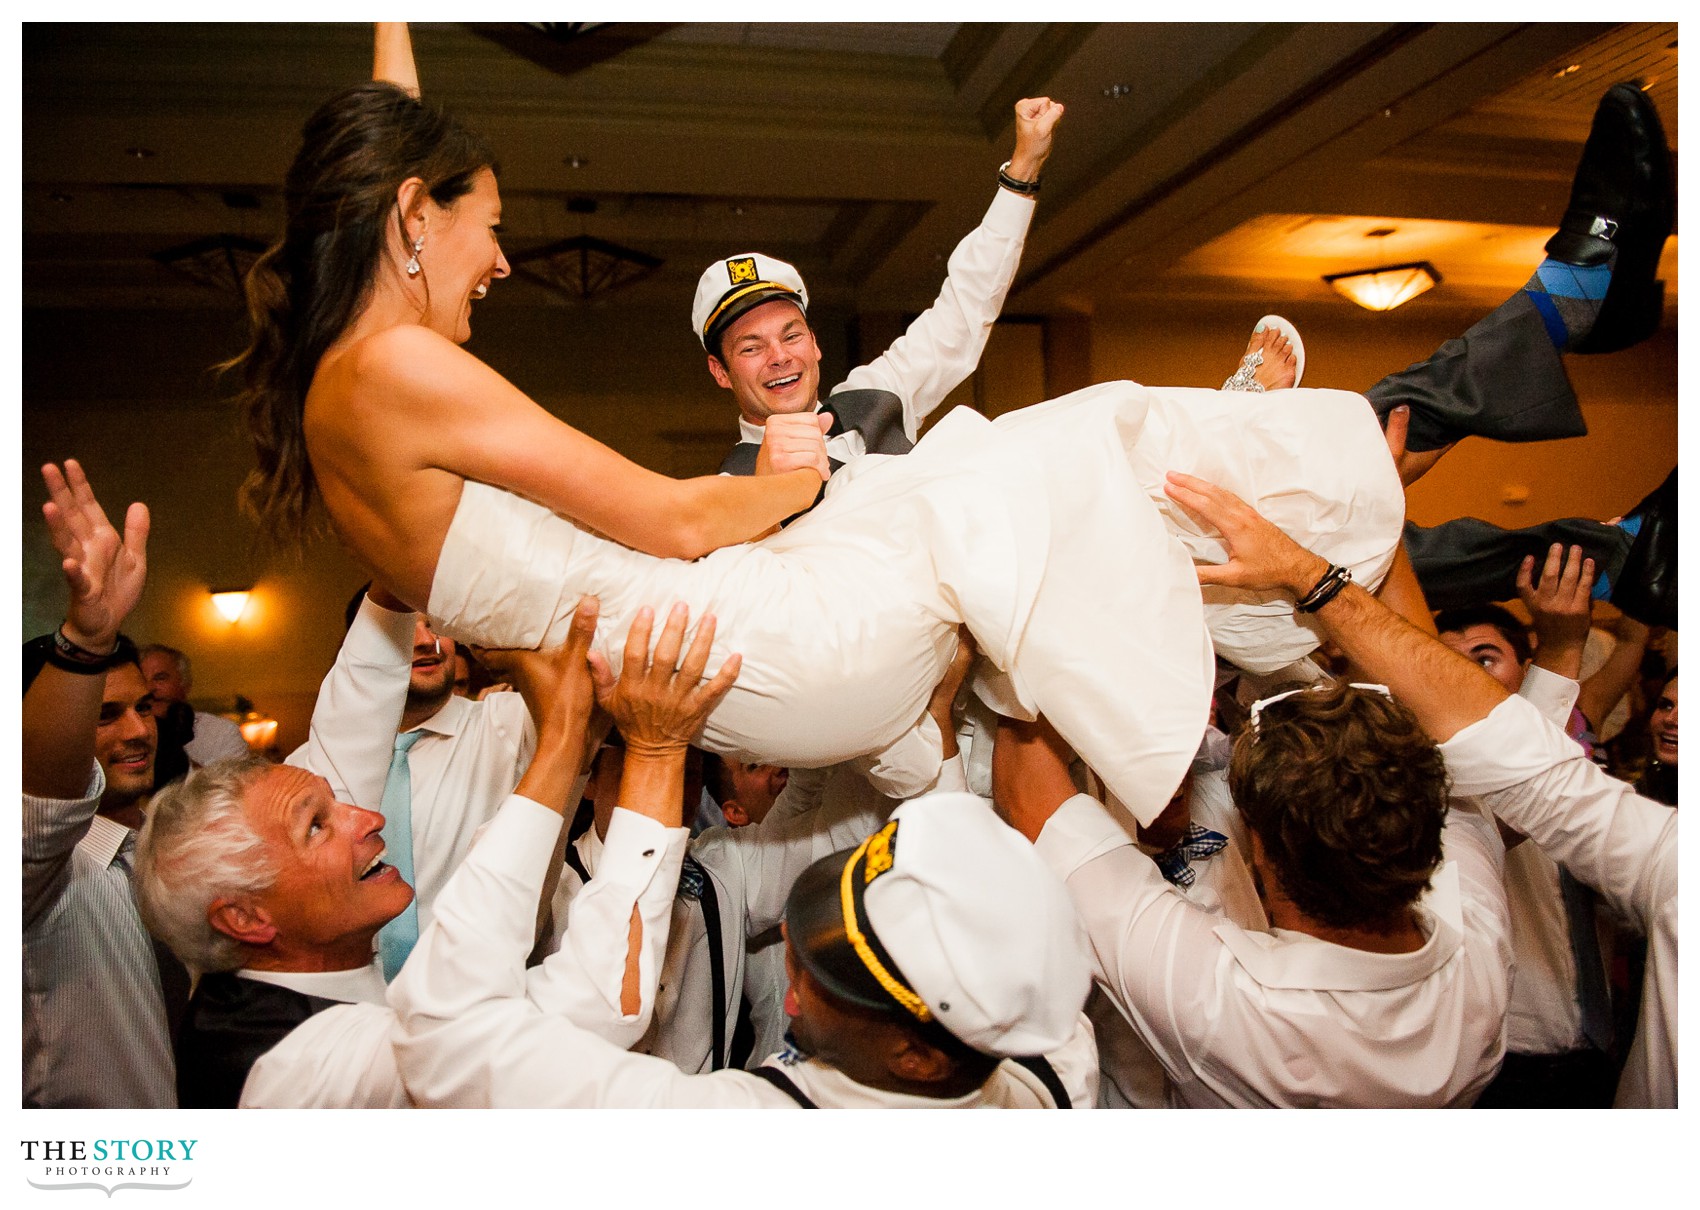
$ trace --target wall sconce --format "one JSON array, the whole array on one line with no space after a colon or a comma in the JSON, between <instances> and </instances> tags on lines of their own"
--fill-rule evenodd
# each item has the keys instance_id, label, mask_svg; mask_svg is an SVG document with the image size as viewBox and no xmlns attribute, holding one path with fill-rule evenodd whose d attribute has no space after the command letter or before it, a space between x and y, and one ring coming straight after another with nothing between
<instances>
[{"instance_id":1,"label":"wall sconce","mask_svg":"<svg viewBox=\"0 0 1700 1210\"><path fill-rule=\"evenodd\" d=\"M251 596L251 589L226 589L222 590L212 590L211 595L214 608L227 622L233 625L241 618L249 603Z\"/></svg>"},{"instance_id":2,"label":"wall sconce","mask_svg":"<svg viewBox=\"0 0 1700 1210\"><path fill-rule=\"evenodd\" d=\"M1323 276L1323 280L1348 299L1360 306L1373 311L1389 311L1430 289L1442 280L1438 272L1429 262L1418 262Z\"/></svg>"},{"instance_id":3,"label":"wall sconce","mask_svg":"<svg viewBox=\"0 0 1700 1210\"><path fill-rule=\"evenodd\" d=\"M244 716L238 725L243 738L252 752L263 753L271 749L275 744L279 724L277 720L250 710Z\"/></svg>"}]
</instances>

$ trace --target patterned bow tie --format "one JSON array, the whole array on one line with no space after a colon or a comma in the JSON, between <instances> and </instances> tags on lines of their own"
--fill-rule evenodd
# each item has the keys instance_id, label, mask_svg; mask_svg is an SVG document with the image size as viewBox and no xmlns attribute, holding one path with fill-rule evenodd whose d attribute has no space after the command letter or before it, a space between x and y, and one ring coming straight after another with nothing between
<instances>
[{"instance_id":1,"label":"patterned bow tie","mask_svg":"<svg viewBox=\"0 0 1700 1210\"><path fill-rule=\"evenodd\" d=\"M1188 824L1181 840L1153 858L1166 880L1179 887L1190 887L1197 877L1190 865L1190 861L1206 859L1221 851L1229 843L1226 836L1197 824Z\"/></svg>"}]
</instances>

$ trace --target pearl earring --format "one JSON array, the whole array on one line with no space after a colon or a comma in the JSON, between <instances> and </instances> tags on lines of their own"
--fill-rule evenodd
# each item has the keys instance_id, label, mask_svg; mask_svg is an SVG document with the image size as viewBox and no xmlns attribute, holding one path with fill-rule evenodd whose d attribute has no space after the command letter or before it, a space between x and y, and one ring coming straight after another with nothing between
<instances>
[{"instance_id":1,"label":"pearl earring","mask_svg":"<svg viewBox=\"0 0 1700 1210\"><path fill-rule=\"evenodd\" d=\"M405 271L410 277L418 275L421 271L419 253L422 249L424 244L424 238L422 234L421 236L412 241L413 256L405 263Z\"/></svg>"}]
</instances>

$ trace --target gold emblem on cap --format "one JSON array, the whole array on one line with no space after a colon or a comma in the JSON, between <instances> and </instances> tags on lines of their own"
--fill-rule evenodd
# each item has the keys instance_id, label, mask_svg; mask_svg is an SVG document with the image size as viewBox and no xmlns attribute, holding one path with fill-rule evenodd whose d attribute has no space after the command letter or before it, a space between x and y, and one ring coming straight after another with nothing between
<instances>
[{"instance_id":1,"label":"gold emblem on cap","mask_svg":"<svg viewBox=\"0 0 1700 1210\"><path fill-rule=\"evenodd\" d=\"M752 256L730 260L726 264L728 271L730 285L737 285L743 283L756 281L758 276L755 258Z\"/></svg>"},{"instance_id":2,"label":"gold emblem on cap","mask_svg":"<svg viewBox=\"0 0 1700 1210\"><path fill-rule=\"evenodd\" d=\"M893 863L892 842L898 824L893 820L868 839L866 858L863 875L864 884L870 883L879 875L890 869Z\"/></svg>"}]
</instances>

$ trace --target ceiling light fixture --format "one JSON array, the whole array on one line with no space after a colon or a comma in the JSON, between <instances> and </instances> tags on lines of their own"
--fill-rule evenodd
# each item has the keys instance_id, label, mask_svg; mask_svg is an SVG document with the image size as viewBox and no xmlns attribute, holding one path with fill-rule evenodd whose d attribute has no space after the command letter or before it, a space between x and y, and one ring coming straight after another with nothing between
<instances>
[{"instance_id":1,"label":"ceiling light fixture","mask_svg":"<svg viewBox=\"0 0 1700 1210\"><path fill-rule=\"evenodd\" d=\"M205 237L156 253L153 258L162 265L204 286L241 299L245 297L244 283L248 272L266 248L262 242L248 237L224 233Z\"/></svg>"},{"instance_id":2,"label":"ceiling light fixture","mask_svg":"<svg viewBox=\"0 0 1700 1210\"><path fill-rule=\"evenodd\" d=\"M1571 63L1554 72L1553 78L1559 79L1575 73L1579 71L1581 65L1576 63Z\"/></svg>"},{"instance_id":3,"label":"ceiling light fixture","mask_svg":"<svg viewBox=\"0 0 1700 1210\"><path fill-rule=\"evenodd\" d=\"M1432 288L1442 280L1437 270L1429 262L1417 262L1323 276L1323 280L1348 299L1360 306L1373 311L1389 311Z\"/></svg>"},{"instance_id":4,"label":"ceiling light fixture","mask_svg":"<svg viewBox=\"0 0 1700 1210\"><path fill-rule=\"evenodd\" d=\"M507 257L515 274L546 286L570 298L587 300L634 283L650 274L663 263L661 258L587 235L578 235L541 248Z\"/></svg>"}]
</instances>

